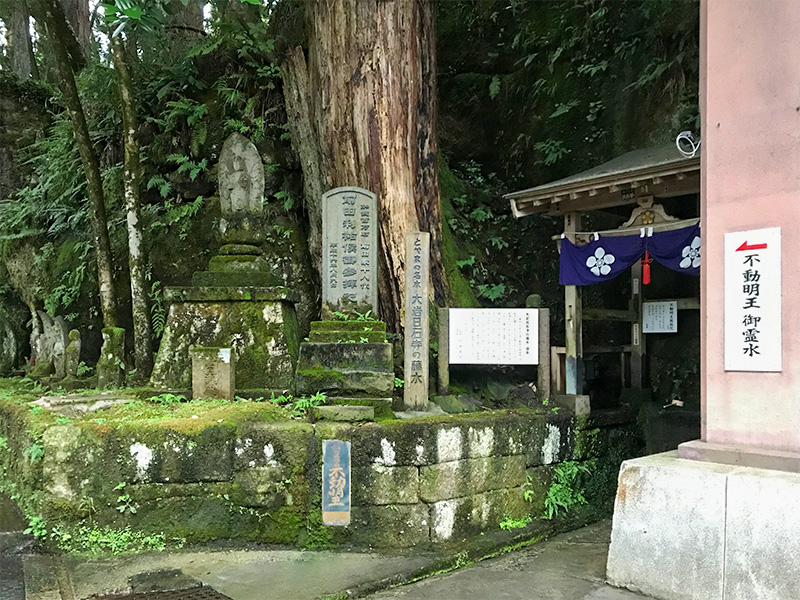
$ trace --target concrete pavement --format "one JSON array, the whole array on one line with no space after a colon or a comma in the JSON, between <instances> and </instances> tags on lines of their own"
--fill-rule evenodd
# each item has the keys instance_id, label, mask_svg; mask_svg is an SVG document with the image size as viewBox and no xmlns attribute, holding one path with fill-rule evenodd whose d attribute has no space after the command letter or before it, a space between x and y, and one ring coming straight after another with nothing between
<instances>
[{"instance_id":1,"label":"concrete pavement","mask_svg":"<svg viewBox=\"0 0 800 600\"><path fill-rule=\"evenodd\" d=\"M234 600L315 600L329 596L337 599L366 597L372 600L460 600L470 598L495 600L635 600L645 597L603 584L610 534L610 520L602 521L507 554L403 586L385 589L399 582L412 580L428 573L457 564L456 557L433 553L414 553L406 556L361 552L307 551L259 548L226 550L200 547L180 551L93 560L43 553L20 531L26 522L6 498L0 508L0 600L80 600L99 594L138 592L208 586ZM498 531L484 539L484 545L459 555L461 563L547 534L548 524L541 522L530 530ZM367 596L372 590L384 590Z\"/></svg>"},{"instance_id":2,"label":"concrete pavement","mask_svg":"<svg viewBox=\"0 0 800 600\"><path fill-rule=\"evenodd\" d=\"M457 600L474 599L501 600L640 600L647 597L632 592L611 587L604 583L606 560L610 538L611 522L606 520L512 553L445 574L439 575L411 584L384 591L368 596L368 600Z\"/></svg>"}]
</instances>

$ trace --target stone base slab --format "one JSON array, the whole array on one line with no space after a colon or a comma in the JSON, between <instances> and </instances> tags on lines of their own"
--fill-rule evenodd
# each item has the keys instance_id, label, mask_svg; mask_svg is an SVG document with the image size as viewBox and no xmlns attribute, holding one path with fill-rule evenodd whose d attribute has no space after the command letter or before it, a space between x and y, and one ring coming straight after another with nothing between
<instances>
[{"instance_id":1,"label":"stone base slab","mask_svg":"<svg viewBox=\"0 0 800 600\"><path fill-rule=\"evenodd\" d=\"M709 443L698 440L681 443L678 447L678 454L680 458L738 466L794 472L800 472L800 453L792 452L771 450L749 447L734 446Z\"/></svg>"},{"instance_id":2,"label":"stone base slab","mask_svg":"<svg viewBox=\"0 0 800 600\"><path fill-rule=\"evenodd\" d=\"M796 509L800 500L800 474L680 459L674 451L624 462L620 471L607 569L607 582L665 600L780 600L800 597L800 564L795 560L800 552L800 513Z\"/></svg>"},{"instance_id":3,"label":"stone base slab","mask_svg":"<svg viewBox=\"0 0 800 600\"><path fill-rule=\"evenodd\" d=\"M557 405L567 409L576 416L588 416L591 412L590 397L587 395L563 394L559 395L555 395L553 399Z\"/></svg>"}]
</instances>

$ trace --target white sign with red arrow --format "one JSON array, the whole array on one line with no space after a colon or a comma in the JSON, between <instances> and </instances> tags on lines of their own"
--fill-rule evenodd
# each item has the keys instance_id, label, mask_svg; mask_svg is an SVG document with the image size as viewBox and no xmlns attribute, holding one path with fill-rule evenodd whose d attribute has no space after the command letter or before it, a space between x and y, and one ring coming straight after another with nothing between
<instances>
[{"instance_id":1,"label":"white sign with red arrow","mask_svg":"<svg viewBox=\"0 0 800 600\"><path fill-rule=\"evenodd\" d=\"M727 233L724 237L724 334L724 362L726 371L777 372L782 371L782 338L781 231L779 227Z\"/></svg>"}]
</instances>

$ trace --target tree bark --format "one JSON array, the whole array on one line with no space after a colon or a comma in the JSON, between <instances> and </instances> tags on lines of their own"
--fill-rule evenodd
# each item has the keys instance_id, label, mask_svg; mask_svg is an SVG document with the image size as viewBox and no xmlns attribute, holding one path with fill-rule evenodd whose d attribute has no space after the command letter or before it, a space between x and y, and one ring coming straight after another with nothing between
<instances>
[{"instance_id":1,"label":"tree bark","mask_svg":"<svg viewBox=\"0 0 800 600\"><path fill-rule=\"evenodd\" d=\"M13 71L21 78L33 78L38 79L38 69L35 61L30 34L30 16L25 0L20 0L12 5L8 33L12 66Z\"/></svg>"},{"instance_id":2,"label":"tree bark","mask_svg":"<svg viewBox=\"0 0 800 600\"><path fill-rule=\"evenodd\" d=\"M111 36L112 58L118 81L122 109L124 150L124 194L127 213L130 283L131 289L134 345L134 362L138 380L148 379L153 367L152 327L151 323L148 292L146 284L147 263L142 242L143 238L141 219L140 189L142 174L138 136L138 122L133 94L133 85L128 64L130 55L121 36Z\"/></svg>"},{"instance_id":3,"label":"tree bark","mask_svg":"<svg viewBox=\"0 0 800 600\"><path fill-rule=\"evenodd\" d=\"M84 61L88 61L92 51L91 25L89 5L87 0L60 0L63 11L72 34L83 57Z\"/></svg>"},{"instance_id":4,"label":"tree bark","mask_svg":"<svg viewBox=\"0 0 800 600\"><path fill-rule=\"evenodd\" d=\"M111 248L108 232L103 190L98 160L93 147L71 64L72 60L61 34L66 24L60 21L59 12L60 7L55 0L35 0L31 8L36 7L36 17L46 25L49 43L73 128L73 132L87 181L87 192L91 203L90 218L94 235L95 251L98 274L99 293L104 327L118 326L117 301L113 285Z\"/></svg>"},{"instance_id":5,"label":"tree bark","mask_svg":"<svg viewBox=\"0 0 800 600\"><path fill-rule=\"evenodd\" d=\"M373 191L379 199L380 247L380 313L391 329L401 333L405 263L404 234L415 229L431 233L431 269L435 303L445 304L449 291L441 260L441 217L438 193L436 74L433 12L430 0L306 0L305 7L309 46L307 63L301 59L299 48L287 52L285 95L293 136L306 176L305 192L313 231L320 229L320 197L318 190L353 184ZM315 158L310 138L321 148L321 162Z\"/></svg>"}]
</instances>

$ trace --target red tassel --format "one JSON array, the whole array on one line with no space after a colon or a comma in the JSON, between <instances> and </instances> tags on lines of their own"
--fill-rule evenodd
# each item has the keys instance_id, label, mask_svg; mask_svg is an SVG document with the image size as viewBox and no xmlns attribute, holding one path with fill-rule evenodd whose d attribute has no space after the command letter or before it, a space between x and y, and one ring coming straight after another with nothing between
<instances>
[{"instance_id":1,"label":"red tassel","mask_svg":"<svg viewBox=\"0 0 800 600\"><path fill-rule=\"evenodd\" d=\"M642 274L642 281L643 285L647 285L651 282L650 275L650 263L652 263L652 260L649 256L649 252L645 250L645 255L641 262L643 267Z\"/></svg>"}]
</instances>

